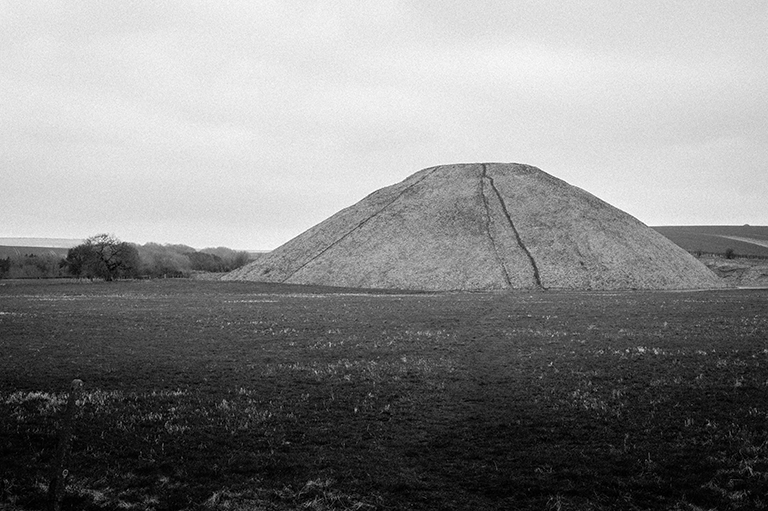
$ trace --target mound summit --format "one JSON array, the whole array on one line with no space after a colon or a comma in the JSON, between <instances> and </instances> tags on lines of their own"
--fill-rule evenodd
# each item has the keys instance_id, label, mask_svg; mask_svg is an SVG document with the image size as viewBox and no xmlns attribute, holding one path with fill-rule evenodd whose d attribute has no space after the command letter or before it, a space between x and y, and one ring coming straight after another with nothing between
<instances>
[{"instance_id":1,"label":"mound summit","mask_svg":"<svg viewBox=\"0 0 768 511\"><path fill-rule=\"evenodd\" d=\"M254 262L224 276L224 280L244 280L366 288L388 288L413 290L588 289L696 289L722 286L718 278L697 259L633 217L584 191L531 166L520 164L485 163L445 165L420 170L400 183L378 190L352 206L342 210Z\"/></svg>"}]
</instances>

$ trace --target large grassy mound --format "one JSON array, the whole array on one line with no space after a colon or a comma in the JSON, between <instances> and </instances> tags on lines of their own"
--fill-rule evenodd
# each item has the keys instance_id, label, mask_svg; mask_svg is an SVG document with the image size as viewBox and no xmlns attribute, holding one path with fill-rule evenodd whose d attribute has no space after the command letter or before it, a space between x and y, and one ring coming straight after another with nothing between
<instances>
[{"instance_id":1,"label":"large grassy mound","mask_svg":"<svg viewBox=\"0 0 768 511\"><path fill-rule=\"evenodd\" d=\"M432 290L456 290L550 288L577 289L682 289L718 287L721 281L692 256L634 218L591 195L536 168L519 164L461 164L427 168L392 186L380 189L356 204L341 211L248 266L227 275L225 279L370 288L390 288Z\"/></svg>"}]
</instances>

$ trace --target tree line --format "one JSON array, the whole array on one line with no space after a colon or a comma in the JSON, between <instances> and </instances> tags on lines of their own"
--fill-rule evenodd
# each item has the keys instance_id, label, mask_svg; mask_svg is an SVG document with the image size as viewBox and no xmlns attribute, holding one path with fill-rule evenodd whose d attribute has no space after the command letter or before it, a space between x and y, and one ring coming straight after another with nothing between
<instances>
[{"instance_id":1,"label":"tree line","mask_svg":"<svg viewBox=\"0 0 768 511\"><path fill-rule=\"evenodd\" d=\"M0 278L48 278L61 277L100 278L108 281L122 278L159 277L187 277L196 272L227 272L245 265L251 260L249 254L244 251L236 251L225 247L207 248L199 251L185 245L149 243L142 245L125 242L110 234L99 234L88 238L81 244L68 250L66 258L48 254L42 255L30 254L0 258Z\"/></svg>"}]
</instances>

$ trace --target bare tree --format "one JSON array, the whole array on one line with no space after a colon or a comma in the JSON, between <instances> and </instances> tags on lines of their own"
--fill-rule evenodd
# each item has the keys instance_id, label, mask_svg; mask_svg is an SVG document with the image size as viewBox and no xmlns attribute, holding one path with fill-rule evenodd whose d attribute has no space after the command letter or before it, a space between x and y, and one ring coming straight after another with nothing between
<instances>
[{"instance_id":1,"label":"bare tree","mask_svg":"<svg viewBox=\"0 0 768 511\"><path fill-rule=\"evenodd\" d=\"M69 250L67 260L71 272L76 275L91 277L101 277L108 281L114 280L115 278L135 276L138 272L139 260L138 250L132 244L120 241L115 235L106 234L100 234L87 238L83 244Z\"/></svg>"}]
</instances>

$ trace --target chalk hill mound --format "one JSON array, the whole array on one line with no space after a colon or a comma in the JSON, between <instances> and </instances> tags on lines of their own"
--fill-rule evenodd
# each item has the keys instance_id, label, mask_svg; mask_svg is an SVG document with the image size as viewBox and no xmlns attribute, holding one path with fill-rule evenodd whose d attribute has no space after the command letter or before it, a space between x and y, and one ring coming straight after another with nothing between
<instances>
[{"instance_id":1,"label":"chalk hill mound","mask_svg":"<svg viewBox=\"0 0 768 511\"><path fill-rule=\"evenodd\" d=\"M446 165L421 170L398 184L380 189L308 230L253 263L225 275L224 280L244 280L368 288L393 288L415 290L573 289L684 289L721 287L721 280L691 255L633 217L591 195L530 165L489 163Z\"/></svg>"}]
</instances>

